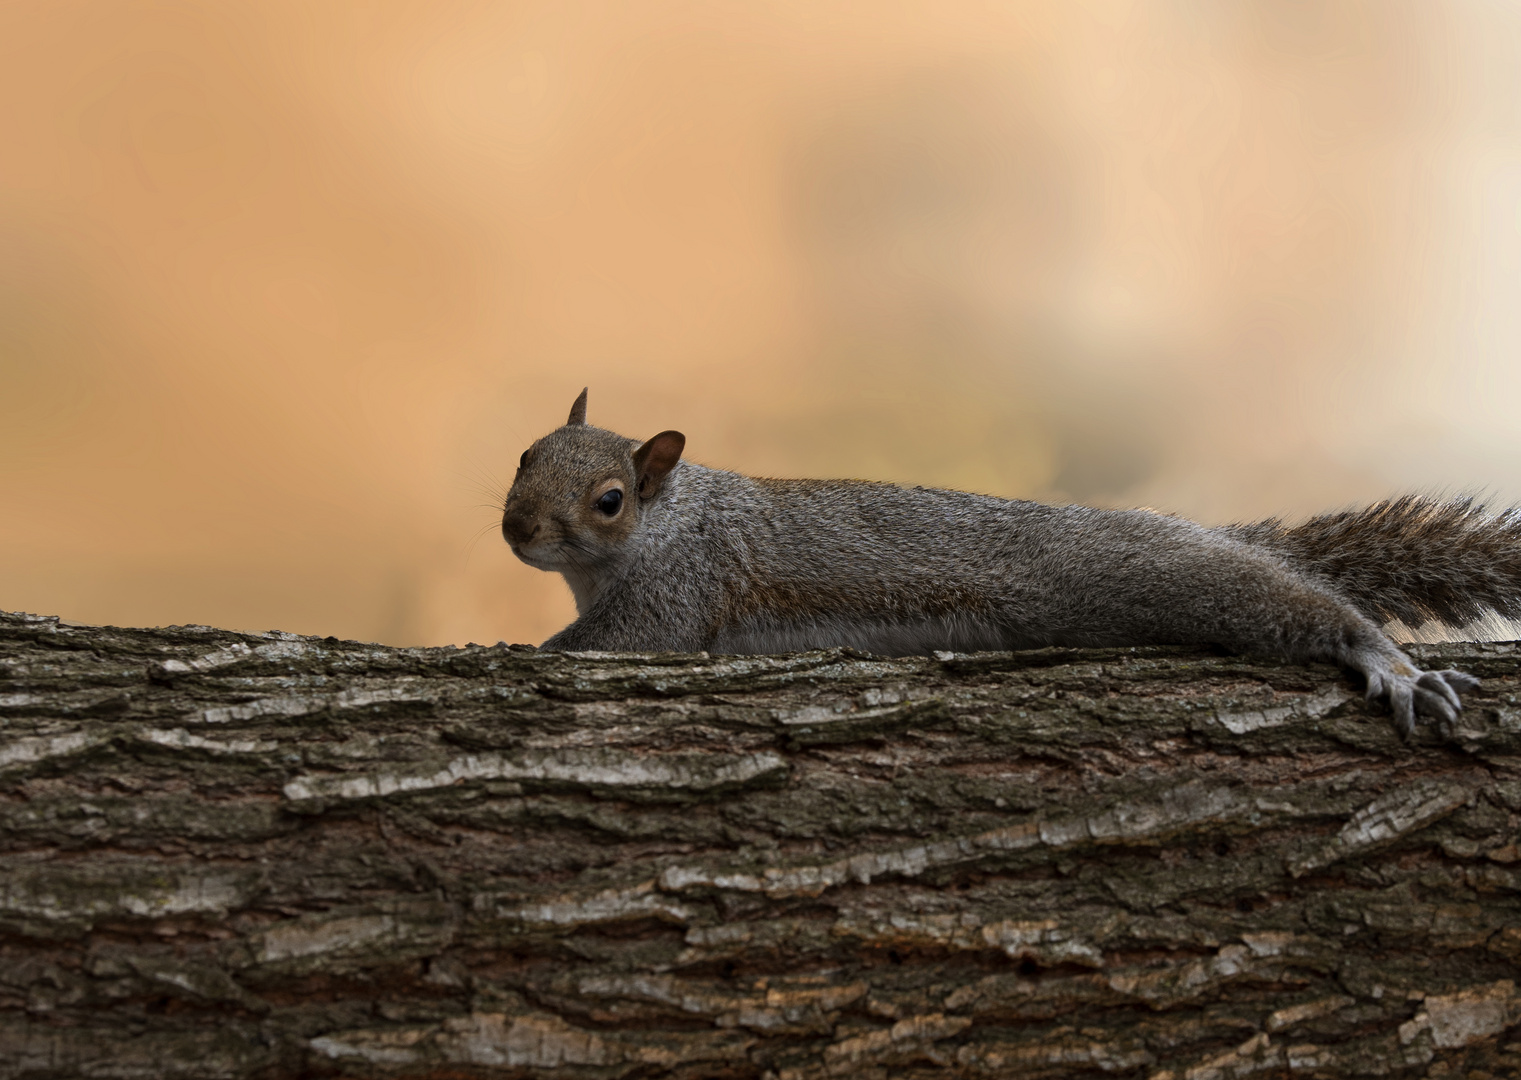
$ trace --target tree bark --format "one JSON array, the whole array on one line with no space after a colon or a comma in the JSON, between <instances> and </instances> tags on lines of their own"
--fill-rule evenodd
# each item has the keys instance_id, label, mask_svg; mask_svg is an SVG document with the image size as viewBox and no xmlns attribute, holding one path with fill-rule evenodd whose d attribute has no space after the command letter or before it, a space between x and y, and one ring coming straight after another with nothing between
<instances>
[{"instance_id":1,"label":"tree bark","mask_svg":"<svg viewBox=\"0 0 1521 1080\"><path fill-rule=\"evenodd\" d=\"M1521 1076L1521 847L1521 652L1512 643L1412 647L1427 665L1461 667L1484 678L1455 732L1423 731L1407 746L1339 670L1175 649L1057 650L885 660L839 650L772 657L541 654L519 646L401 649L284 634L246 635L196 627L125 631L0 615L0 1078L127 1077L1023 1077Z\"/></svg>"}]
</instances>

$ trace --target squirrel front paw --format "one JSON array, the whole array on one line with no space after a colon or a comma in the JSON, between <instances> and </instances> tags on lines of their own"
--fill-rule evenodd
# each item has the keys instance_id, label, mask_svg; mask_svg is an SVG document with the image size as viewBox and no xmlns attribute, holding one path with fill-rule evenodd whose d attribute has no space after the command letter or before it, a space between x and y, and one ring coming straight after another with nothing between
<instances>
[{"instance_id":1,"label":"squirrel front paw","mask_svg":"<svg viewBox=\"0 0 1521 1080\"><path fill-rule=\"evenodd\" d=\"M1364 664L1355 665L1367 678L1367 699L1371 701L1387 699L1392 711L1393 724L1401 737L1407 740L1413 735L1418 716L1435 720L1444 734L1451 734L1462 708L1461 695L1478 687L1481 680L1458 670L1422 671L1396 649L1392 655L1377 655Z\"/></svg>"}]
</instances>

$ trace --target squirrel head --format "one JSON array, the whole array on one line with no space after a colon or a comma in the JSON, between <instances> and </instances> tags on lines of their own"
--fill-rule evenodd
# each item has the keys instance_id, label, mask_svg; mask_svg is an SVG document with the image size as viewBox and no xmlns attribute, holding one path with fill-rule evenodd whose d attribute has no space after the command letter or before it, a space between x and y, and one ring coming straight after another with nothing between
<instances>
[{"instance_id":1,"label":"squirrel head","mask_svg":"<svg viewBox=\"0 0 1521 1080\"><path fill-rule=\"evenodd\" d=\"M523 455L504 505L502 532L516 556L534 567L579 574L616 559L682 454L686 438L678 431L663 431L642 444L586 423L587 389L583 389L572 407L566 424L536 441Z\"/></svg>"}]
</instances>

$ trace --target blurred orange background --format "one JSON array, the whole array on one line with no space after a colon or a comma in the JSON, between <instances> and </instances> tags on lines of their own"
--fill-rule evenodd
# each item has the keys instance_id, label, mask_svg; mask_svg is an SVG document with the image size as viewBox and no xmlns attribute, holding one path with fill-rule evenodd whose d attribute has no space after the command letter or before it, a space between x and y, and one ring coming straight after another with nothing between
<instances>
[{"instance_id":1,"label":"blurred orange background","mask_svg":"<svg viewBox=\"0 0 1521 1080\"><path fill-rule=\"evenodd\" d=\"M700 462L768 475L859 476L1055 500L1153 506L1209 521L1312 512L1418 487L1521 498L1521 8L1499 4L1210 2L1092 3L793 3L127 2L12 0L0 7L0 608L129 625L197 622L414 644L542 640L575 614L562 581L517 563L500 539L494 507L526 443L562 421L575 393L590 385L590 421L635 437L676 426Z\"/></svg>"}]
</instances>

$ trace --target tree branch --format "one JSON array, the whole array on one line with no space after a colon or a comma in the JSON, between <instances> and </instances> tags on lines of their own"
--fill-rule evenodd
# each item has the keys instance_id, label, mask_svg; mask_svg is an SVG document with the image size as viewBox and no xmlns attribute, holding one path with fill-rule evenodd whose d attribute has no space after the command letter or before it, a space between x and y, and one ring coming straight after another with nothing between
<instances>
[{"instance_id":1,"label":"tree branch","mask_svg":"<svg viewBox=\"0 0 1521 1080\"><path fill-rule=\"evenodd\" d=\"M195 627L125 631L0 615L0 1077L407 1077L1149 1077L1153 1079L1521 1073L1516 957L1521 953L1521 718L1517 645L1413 647L1428 664L1461 667L1485 678L1453 738L1426 732L1406 747L1338 670L1172 649L1069 650L882 660L839 650L775 657L552 655L514 647L413 649Z\"/></svg>"}]
</instances>

